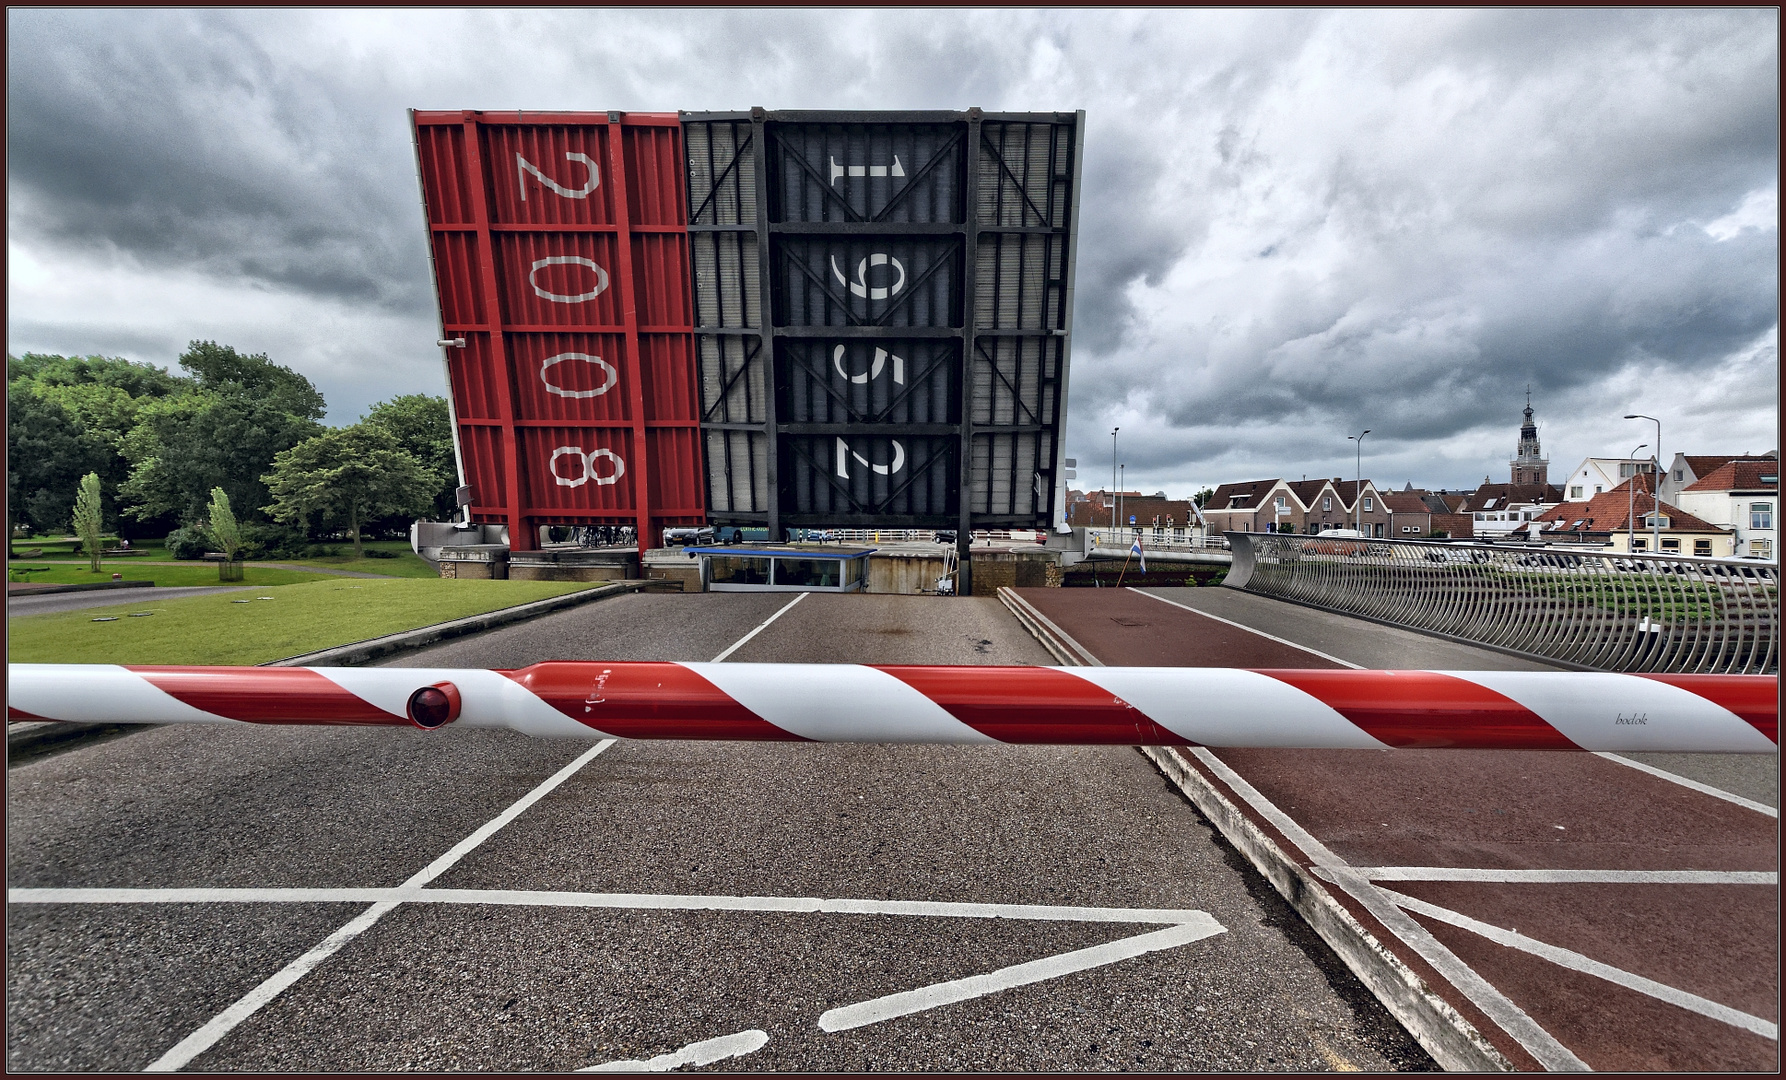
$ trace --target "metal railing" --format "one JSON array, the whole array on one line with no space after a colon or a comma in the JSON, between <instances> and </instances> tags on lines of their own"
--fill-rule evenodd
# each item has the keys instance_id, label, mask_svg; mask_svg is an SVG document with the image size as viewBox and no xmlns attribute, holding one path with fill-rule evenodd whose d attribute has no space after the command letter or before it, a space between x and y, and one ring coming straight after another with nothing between
<instances>
[{"instance_id":1,"label":"metal railing","mask_svg":"<svg viewBox=\"0 0 1786 1080\"><path fill-rule=\"evenodd\" d=\"M1229 532L1235 561L1225 583L1252 592L1584 668L1609 671L1727 674L1778 674L1780 646L1779 564L1744 560L1401 540L1355 539Z\"/></svg>"},{"instance_id":2,"label":"metal railing","mask_svg":"<svg viewBox=\"0 0 1786 1080\"><path fill-rule=\"evenodd\" d=\"M1086 529L1085 550L1089 552L1093 548L1129 548L1136 538L1140 539L1145 550L1228 550L1229 544L1221 533L1206 533L1201 529L1155 527L1149 526Z\"/></svg>"}]
</instances>

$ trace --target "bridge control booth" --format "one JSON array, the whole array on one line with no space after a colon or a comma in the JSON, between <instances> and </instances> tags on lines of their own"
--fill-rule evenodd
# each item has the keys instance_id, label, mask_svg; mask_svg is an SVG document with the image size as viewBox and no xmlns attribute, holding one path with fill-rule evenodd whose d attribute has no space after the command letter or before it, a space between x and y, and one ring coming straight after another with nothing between
<instances>
[{"instance_id":1,"label":"bridge control booth","mask_svg":"<svg viewBox=\"0 0 1786 1080\"><path fill-rule=\"evenodd\" d=\"M700 560L700 576L702 591L784 591L850 592L863 591L868 577L869 559L875 548L840 548L822 545L796 545L784 547L687 547L686 556Z\"/></svg>"}]
</instances>

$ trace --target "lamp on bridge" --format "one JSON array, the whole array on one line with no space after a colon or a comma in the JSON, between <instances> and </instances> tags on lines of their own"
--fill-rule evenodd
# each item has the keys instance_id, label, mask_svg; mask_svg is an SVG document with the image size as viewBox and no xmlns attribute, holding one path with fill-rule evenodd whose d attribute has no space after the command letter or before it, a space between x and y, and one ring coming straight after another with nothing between
<instances>
[{"instance_id":1,"label":"lamp on bridge","mask_svg":"<svg viewBox=\"0 0 1786 1080\"><path fill-rule=\"evenodd\" d=\"M1112 488L1108 501L1108 507L1112 519L1110 523L1113 531L1117 525L1115 504L1118 480L1117 434L1121 427L1113 427L1112 433L1113 443L1112 468Z\"/></svg>"},{"instance_id":2,"label":"lamp on bridge","mask_svg":"<svg viewBox=\"0 0 1786 1080\"><path fill-rule=\"evenodd\" d=\"M1354 493L1355 511L1358 532L1362 535L1362 509L1361 454L1362 438L1370 433L1370 428L1356 436L1347 435L1348 440L1355 440L1355 489Z\"/></svg>"},{"instance_id":3,"label":"lamp on bridge","mask_svg":"<svg viewBox=\"0 0 1786 1080\"><path fill-rule=\"evenodd\" d=\"M1655 445L1657 452L1655 456L1657 475L1654 483L1652 515L1653 533L1652 550L1660 554L1660 502L1661 428L1660 419L1644 414L1625 414L1624 419L1648 419L1655 423L1657 441Z\"/></svg>"}]
</instances>

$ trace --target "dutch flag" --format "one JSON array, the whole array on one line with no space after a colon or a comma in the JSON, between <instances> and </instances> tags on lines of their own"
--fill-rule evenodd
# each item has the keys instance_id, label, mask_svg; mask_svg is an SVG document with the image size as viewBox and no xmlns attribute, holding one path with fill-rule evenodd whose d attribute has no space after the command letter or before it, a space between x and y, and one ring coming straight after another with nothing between
<instances>
[{"instance_id":1,"label":"dutch flag","mask_svg":"<svg viewBox=\"0 0 1786 1080\"><path fill-rule=\"evenodd\" d=\"M1131 547L1130 554L1139 558L1140 570L1142 573L1146 573L1145 556L1141 543L1140 538L1136 537Z\"/></svg>"}]
</instances>

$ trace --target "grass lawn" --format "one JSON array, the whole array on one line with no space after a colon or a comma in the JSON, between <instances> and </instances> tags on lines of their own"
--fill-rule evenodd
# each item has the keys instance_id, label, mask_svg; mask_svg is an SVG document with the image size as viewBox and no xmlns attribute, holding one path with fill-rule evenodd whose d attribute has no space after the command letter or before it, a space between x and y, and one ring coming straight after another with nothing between
<instances>
[{"instance_id":1,"label":"grass lawn","mask_svg":"<svg viewBox=\"0 0 1786 1080\"><path fill-rule=\"evenodd\" d=\"M403 578L430 578L438 576L437 571L413 552L406 540L365 542L364 549L388 552L395 558L352 558L350 543L315 544L312 549L333 548L341 552L334 556L301 556L290 558L270 557L244 563L251 568L259 561L368 573ZM139 548L141 555L104 558L106 580L113 571L125 572L127 580L143 579L128 572L130 566L144 562L173 562L173 557L157 542L144 542ZM65 543L58 548L46 547L42 556L12 559L13 565L87 565L86 557L72 554ZM283 581L261 581L250 578L249 584L281 584L305 579L293 577ZM160 575L149 575L160 584L196 584L185 580L163 582ZM44 545L20 541L14 545L21 551ZM205 561L189 560L184 565L199 567L216 565ZM51 580L47 577L33 574L28 580ZM58 579L56 583L71 583Z\"/></svg>"},{"instance_id":2,"label":"grass lawn","mask_svg":"<svg viewBox=\"0 0 1786 1080\"><path fill-rule=\"evenodd\" d=\"M351 544L329 545L338 547L341 554L332 557L326 556L267 560L293 565L303 565L405 578L438 578L437 571L412 551L408 541L367 541L362 547L368 551L376 550L395 554L397 558L362 558L357 560L351 557Z\"/></svg>"},{"instance_id":3,"label":"grass lawn","mask_svg":"<svg viewBox=\"0 0 1786 1080\"><path fill-rule=\"evenodd\" d=\"M324 580L326 575L245 565L242 582L220 582L218 563L190 562L173 565L139 565L129 560L105 561L101 572L96 574L88 569L85 559L76 563L47 560L16 560L9 564L9 581L20 567L52 567L47 570L35 570L22 576L21 580L38 584L79 584L111 581L113 572L121 574L126 581L152 581L159 587L196 586L239 584L255 586L278 586Z\"/></svg>"},{"instance_id":4,"label":"grass lawn","mask_svg":"<svg viewBox=\"0 0 1786 1080\"><path fill-rule=\"evenodd\" d=\"M146 590L127 604L8 620L9 663L79 663L251 665L448 621L584 589L600 583L433 579L425 580L334 579L262 589L158 601ZM129 617L131 612L153 612L149 617ZM118 617L112 622L93 621L107 616Z\"/></svg>"}]
</instances>

